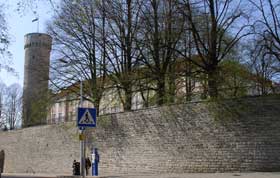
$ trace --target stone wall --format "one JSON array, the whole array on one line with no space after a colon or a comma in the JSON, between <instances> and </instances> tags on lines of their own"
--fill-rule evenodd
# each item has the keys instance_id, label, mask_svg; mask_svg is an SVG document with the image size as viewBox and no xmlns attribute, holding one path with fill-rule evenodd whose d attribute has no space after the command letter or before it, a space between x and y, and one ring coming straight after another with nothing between
<instances>
[{"instance_id":1,"label":"stone wall","mask_svg":"<svg viewBox=\"0 0 280 178\"><path fill-rule=\"evenodd\" d=\"M280 96L274 97L251 98L236 100L229 100L221 102L202 102L178 105L174 105L138 111L103 116L97 119L97 128L87 130L87 148L98 147L100 152L100 173L150 173L167 172L171 173L194 172L217 172L240 171L280 171ZM79 160L79 151L78 132L73 122L67 124L33 127L20 130L0 133L0 150L5 148L6 156L5 172L18 173L30 172L60 174L71 174L73 159Z\"/></svg>"}]
</instances>

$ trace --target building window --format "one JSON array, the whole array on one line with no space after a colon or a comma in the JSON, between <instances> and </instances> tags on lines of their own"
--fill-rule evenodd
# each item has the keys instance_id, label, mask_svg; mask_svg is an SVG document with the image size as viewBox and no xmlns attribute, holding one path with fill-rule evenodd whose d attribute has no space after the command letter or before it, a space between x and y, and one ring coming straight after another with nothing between
<instances>
[{"instance_id":1,"label":"building window","mask_svg":"<svg viewBox=\"0 0 280 178\"><path fill-rule=\"evenodd\" d=\"M62 113L59 113L58 118L58 122L63 122L62 119Z\"/></svg>"},{"instance_id":2,"label":"building window","mask_svg":"<svg viewBox=\"0 0 280 178\"><path fill-rule=\"evenodd\" d=\"M74 112L72 110L70 113L69 111L69 116L70 120L75 120L74 117Z\"/></svg>"},{"instance_id":3,"label":"building window","mask_svg":"<svg viewBox=\"0 0 280 178\"><path fill-rule=\"evenodd\" d=\"M57 103L55 105L57 111L59 108L59 103Z\"/></svg>"},{"instance_id":4,"label":"building window","mask_svg":"<svg viewBox=\"0 0 280 178\"><path fill-rule=\"evenodd\" d=\"M52 114L51 123L55 123L56 118L56 114Z\"/></svg>"}]
</instances>

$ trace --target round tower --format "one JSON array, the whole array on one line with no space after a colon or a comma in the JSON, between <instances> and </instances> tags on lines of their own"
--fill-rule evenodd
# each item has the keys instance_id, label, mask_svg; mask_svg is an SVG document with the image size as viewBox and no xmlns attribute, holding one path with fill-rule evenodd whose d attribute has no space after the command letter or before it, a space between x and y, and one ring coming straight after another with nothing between
<instances>
[{"instance_id":1,"label":"round tower","mask_svg":"<svg viewBox=\"0 0 280 178\"><path fill-rule=\"evenodd\" d=\"M47 115L48 95L49 66L50 62L50 54L52 42L52 39L50 35L39 33L29 33L31 34L26 34L24 38L25 42L24 48L25 50L24 80L23 95L23 127L45 124Z\"/></svg>"}]
</instances>

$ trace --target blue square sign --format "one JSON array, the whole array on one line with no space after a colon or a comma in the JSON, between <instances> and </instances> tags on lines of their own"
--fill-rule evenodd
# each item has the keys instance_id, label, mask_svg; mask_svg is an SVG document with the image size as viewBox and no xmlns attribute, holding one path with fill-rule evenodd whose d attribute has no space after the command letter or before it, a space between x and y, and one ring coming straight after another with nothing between
<instances>
[{"instance_id":1,"label":"blue square sign","mask_svg":"<svg viewBox=\"0 0 280 178\"><path fill-rule=\"evenodd\" d=\"M96 127L96 108L78 108L77 121L77 126L80 127Z\"/></svg>"}]
</instances>

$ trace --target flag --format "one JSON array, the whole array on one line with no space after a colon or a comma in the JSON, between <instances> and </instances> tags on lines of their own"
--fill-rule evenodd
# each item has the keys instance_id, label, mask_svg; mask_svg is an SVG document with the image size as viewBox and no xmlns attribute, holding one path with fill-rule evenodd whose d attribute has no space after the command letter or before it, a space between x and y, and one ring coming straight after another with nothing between
<instances>
[{"instance_id":1,"label":"flag","mask_svg":"<svg viewBox=\"0 0 280 178\"><path fill-rule=\"evenodd\" d=\"M31 21L33 22L38 21L40 19L36 18Z\"/></svg>"}]
</instances>

